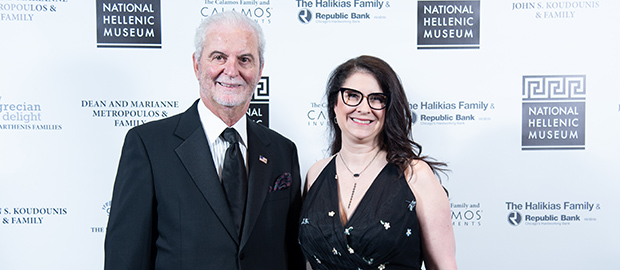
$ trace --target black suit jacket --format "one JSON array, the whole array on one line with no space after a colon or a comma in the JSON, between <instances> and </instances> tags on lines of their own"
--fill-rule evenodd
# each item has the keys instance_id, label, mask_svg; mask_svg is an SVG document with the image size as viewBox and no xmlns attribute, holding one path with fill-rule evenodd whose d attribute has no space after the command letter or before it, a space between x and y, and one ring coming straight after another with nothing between
<instances>
[{"instance_id":1,"label":"black suit jacket","mask_svg":"<svg viewBox=\"0 0 620 270\"><path fill-rule=\"evenodd\" d=\"M245 221L241 240L237 239L232 219L224 192L213 162L207 140L198 115L196 101L186 112L161 120L145 124L131 129L126 136L115 182L105 242L105 270L178 269L276 269L301 269L305 268L297 240L298 221L301 202L299 165L296 146L290 140L263 126L248 120L248 196ZM291 187L270 191L270 187L286 173L290 173Z\"/></svg>"}]
</instances>

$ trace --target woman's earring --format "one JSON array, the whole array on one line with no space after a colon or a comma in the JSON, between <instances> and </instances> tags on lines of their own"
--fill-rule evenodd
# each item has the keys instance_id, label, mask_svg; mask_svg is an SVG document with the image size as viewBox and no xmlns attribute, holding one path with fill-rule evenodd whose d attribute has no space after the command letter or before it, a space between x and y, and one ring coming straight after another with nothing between
<instances>
[{"instance_id":1,"label":"woman's earring","mask_svg":"<svg viewBox=\"0 0 620 270\"><path fill-rule=\"evenodd\" d=\"M338 124L337 119L338 118L334 117L334 123L337 124Z\"/></svg>"}]
</instances>

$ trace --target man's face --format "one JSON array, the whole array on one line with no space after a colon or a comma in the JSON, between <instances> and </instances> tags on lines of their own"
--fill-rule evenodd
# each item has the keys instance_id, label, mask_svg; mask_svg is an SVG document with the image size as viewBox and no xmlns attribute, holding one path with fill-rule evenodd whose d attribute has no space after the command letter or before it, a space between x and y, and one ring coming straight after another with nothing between
<instances>
[{"instance_id":1,"label":"man's face","mask_svg":"<svg viewBox=\"0 0 620 270\"><path fill-rule=\"evenodd\" d=\"M219 24L206 33L206 38L200 61L194 55L194 70L200 85L201 97L213 106L222 106L229 107L248 106L250 99L262 72L262 66L259 60L258 42L256 34L250 27Z\"/></svg>"}]
</instances>

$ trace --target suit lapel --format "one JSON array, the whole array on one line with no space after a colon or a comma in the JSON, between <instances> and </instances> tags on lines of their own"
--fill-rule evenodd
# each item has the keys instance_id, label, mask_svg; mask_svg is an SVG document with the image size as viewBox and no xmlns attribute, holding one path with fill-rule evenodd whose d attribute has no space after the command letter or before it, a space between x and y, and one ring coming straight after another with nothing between
<instances>
[{"instance_id":1,"label":"suit lapel","mask_svg":"<svg viewBox=\"0 0 620 270\"><path fill-rule=\"evenodd\" d=\"M241 247L242 249L249 237L260 213L269 188L273 167L269 161L271 157L275 159L273 153L268 147L270 143L269 138L257 130L259 124L248 119L248 149L247 162L249 170L248 179L248 195L245 218L241 240Z\"/></svg>"},{"instance_id":2,"label":"suit lapel","mask_svg":"<svg viewBox=\"0 0 620 270\"><path fill-rule=\"evenodd\" d=\"M193 106L184 113L179 121L175 134L184 139L183 143L178 146L175 150L178 156L203 196L233 239L238 245L238 239L223 189L213 162L211 152L197 112L197 101Z\"/></svg>"}]
</instances>

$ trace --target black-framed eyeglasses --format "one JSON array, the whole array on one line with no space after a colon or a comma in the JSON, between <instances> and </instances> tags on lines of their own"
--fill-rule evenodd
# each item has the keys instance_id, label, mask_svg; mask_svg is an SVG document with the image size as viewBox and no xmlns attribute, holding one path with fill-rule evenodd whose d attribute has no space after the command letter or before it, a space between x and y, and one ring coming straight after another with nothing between
<instances>
[{"instance_id":1,"label":"black-framed eyeglasses","mask_svg":"<svg viewBox=\"0 0 620 270\"><path fill-rule=\"evenodd\" d=\"M354 107L360 104L365 97L370 108L376 110L380 110L384 109L387 105L389 99L387 95L383 93L372 93L366 96L359 91L354 89L346 88L340 88L340 91L343 101L346 105Z\"/></svg>"}]
</instances>

